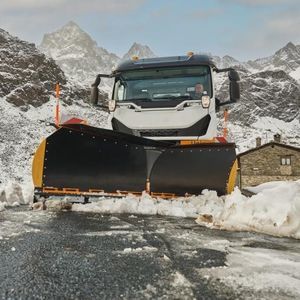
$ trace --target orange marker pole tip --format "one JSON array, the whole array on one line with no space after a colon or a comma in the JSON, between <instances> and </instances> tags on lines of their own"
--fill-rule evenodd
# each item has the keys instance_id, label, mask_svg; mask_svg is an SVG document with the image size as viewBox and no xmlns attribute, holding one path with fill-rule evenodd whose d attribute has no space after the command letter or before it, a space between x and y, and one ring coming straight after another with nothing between
<instances>
[{"instance_id":1,"label":"orange marker pole tip","mask_svg":"<svg viewBox=\"0 0 300 300\"><path fill-rule=\"evenodd\" d=\"M55 123L58 128L60 121L59 122L60 117L59 119L60 109L59 105L60 89L60 85L58 81L55 86L56 97L57 101L56 104L55 119Z\"/></svg>"},{"instance_id":2,"label":"orange marker pole tip","mask_svg":"<svg viewBox=\"0 0 300 300\"><path fill-rule=\"evenodd\" d=\"M56 94L56 98L59 98L60 94L60 86L59 82L57 82L55 88Z\"/></svg>"}]
</instances>

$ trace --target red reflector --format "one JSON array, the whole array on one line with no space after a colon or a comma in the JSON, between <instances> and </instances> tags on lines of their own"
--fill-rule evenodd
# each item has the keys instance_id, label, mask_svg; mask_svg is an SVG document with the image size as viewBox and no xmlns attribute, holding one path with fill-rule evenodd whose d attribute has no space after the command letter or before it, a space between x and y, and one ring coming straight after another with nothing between
<instances>
[{"instance_id":1,"label":"red reflector","mask_svg":"<svg viewBox=\"0 0 300 300\"><path fill-rule=\"evenodd\" d=\"M217 141L221 143L227 143L227 139L226 141L225 137L216 137Z\"/></svg>"}]
</instances>

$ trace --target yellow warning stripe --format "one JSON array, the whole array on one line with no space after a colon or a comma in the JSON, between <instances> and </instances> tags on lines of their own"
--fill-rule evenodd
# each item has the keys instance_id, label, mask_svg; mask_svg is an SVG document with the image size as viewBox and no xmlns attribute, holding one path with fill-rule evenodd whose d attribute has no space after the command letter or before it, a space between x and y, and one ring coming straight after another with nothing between
<instances>
[{"instance_id":1,"label":"yellow warning stripe","mask_svg":"<svg viewBox=\"0 0 300 300\"><path fill-rule=\"evenodd\" d=\"M232 167L228 178L227 187L227 194L230 194L234 189L236 181L238 167L238 163L236 159Z\"/></svg>"},{"instance_id":2,"label":"yellow warning stripe","mask_svg":"<svg viewBox=\"0 0 300 300\"><path fill-rule=\"evenodd\" d=\"M207 139L191 140L182 140L180 141L180 145L187 145L200 144L215 143L216 141L216 139L214 138L212 139Z\"/></svg>"},{"instance_id":3,"label":"yellow warning stripe","mask_svg":"<svg viewBox=\"0 0 300 300\"><path fill-rule=\"evenodd\" d=\"M46 139L44 139L36 151L33 159L32 168L32 176L33 182L35 187L40 188L42 187L43 179L43 174L44 162L46 143Z\"/></svg>"}]
</instances>

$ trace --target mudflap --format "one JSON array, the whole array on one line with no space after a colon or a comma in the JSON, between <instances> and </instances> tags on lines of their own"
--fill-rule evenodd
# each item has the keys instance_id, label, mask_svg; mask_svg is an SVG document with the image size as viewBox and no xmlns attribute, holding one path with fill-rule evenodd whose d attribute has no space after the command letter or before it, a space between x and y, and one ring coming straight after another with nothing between
<instances>
[{"instance_id":1,"label":"mudflap","mask_svg":"<svg viewBox=\"0 0 300 300\"><path fill-rule=\"evenodd\" d=\"M81 124L64 125L45 140L36 152L33 165L33 181L38 195L66 194L87 196L98 194L122 195L129 193L140 193L145 190L156 195L182 196L188 194L200 194L203 189L214 189L220 194L225 194L229 175L236 157L234 144L205 144L178 146L173 146L167 143L134 136L109 130L97 128Z\"/></svg>"}]
</instances>

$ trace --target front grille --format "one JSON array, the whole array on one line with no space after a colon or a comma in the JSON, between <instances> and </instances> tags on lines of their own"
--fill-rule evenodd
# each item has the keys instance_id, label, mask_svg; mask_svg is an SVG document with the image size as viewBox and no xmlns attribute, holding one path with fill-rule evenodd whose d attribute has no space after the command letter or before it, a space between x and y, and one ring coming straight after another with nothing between
<instances>
[{"instance_id":1,"label":"front grille","mask_svg":"<svg viewBox=\"0 0 300 300\"><path fill-rule=\"evenodd\" d=\"M149 130L151 129L137 131L137 134L140 134L140 136L145 137L161 137L192 136L200 136L205 135L208 129L210 122L211 118L210 115L207 115L191 126L186 128L178 129L157 129Z\"/></svg>"},{"instance_id":2,"label":"front grille","mask_svg":"<svg viewBox=\"0 0 300 300\"><path fill-rule=\"evenodd\" d=\"M139 132L142 137L146 136L149 137L156 137L161 136L165 137L172 136L178 136L178 134L179 130L168 129L164 130L158 129L160 130L140 130Z\"/></svg>"}]
</instances>

